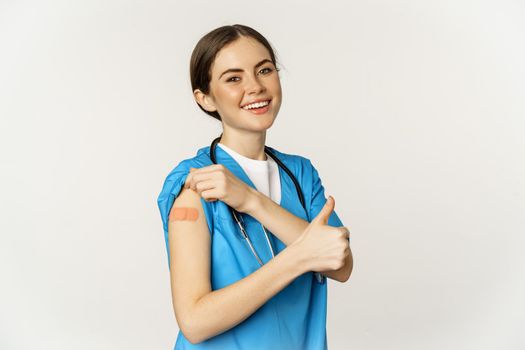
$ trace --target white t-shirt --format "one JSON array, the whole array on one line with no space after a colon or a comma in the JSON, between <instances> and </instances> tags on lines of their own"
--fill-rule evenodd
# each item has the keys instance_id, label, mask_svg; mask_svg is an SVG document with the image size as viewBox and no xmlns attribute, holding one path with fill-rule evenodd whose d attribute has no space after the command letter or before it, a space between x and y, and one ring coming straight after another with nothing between
<instances>
[{"instance_id":1,"label":"white t-shirt","mask_svg":"<svg viewBox=\"0 0 525 350\"><path fill-rule=\"evenodd\" d=\"M267 160L255 160L244 156L223 144L217 142L217 145L237 161L253 183L258 191L269 197L278 204L280 204L281 198L281 186L278 165L271 157L267 155Z\"/></svg>"}]
</instances>

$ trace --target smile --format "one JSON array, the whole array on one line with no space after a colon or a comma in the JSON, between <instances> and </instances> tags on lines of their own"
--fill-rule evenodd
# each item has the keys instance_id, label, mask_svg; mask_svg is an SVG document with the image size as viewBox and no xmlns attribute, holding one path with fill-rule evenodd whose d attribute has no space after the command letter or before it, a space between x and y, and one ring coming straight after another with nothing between
<instances>
[{"instance_id":1,"label":"smile","mask_svg":"<svg viewBox=\"0 0 525 350\"><path fill-rule=\"evenodd\" d=\"M270 107L271 100L266 100L268 101L255 102L257 103L250 104L243 107L241 108L253 114L258 114L256 115L264 114L269 111Z\"/></svg>"},{"instance_id":2,"label":"smile","mask_svg":"<svg viewBox=\"0 0 525 350\"><path fill-rule=\"evenodd\" d=\"M261 108L266 106L269 105L269 104L271 100L263 100L265 101L261 101L249 104L242 107L240 108L247 110Z\"/></svg>"}]
</instances>

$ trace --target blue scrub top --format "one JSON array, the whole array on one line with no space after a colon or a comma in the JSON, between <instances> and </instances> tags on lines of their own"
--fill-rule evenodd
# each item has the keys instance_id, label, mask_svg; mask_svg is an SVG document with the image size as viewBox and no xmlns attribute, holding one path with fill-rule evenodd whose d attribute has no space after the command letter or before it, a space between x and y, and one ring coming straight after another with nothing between
<instances>
[{"instance_id":1,"label":"blue scrub top","mask_svg":"<svg viewBox=\"0 0 525 350\"><path fill-rule=\"evenodd\" d=\"M191 349L214 349L243 350L247 349L276 350L327 350L326 325L327 299L327 280L324 276L321 284L315 277L313 272L306 272L298 277L282 290L270 299L244 321L224 332L197 344L191 344L180 330L175 345L174 350ZM261 267L245 241L227 205L221 201L207 202L201 198L211 238L211 280L212 290L221 289L249 275ZM316 217L326 202L323 185L317 171L309 160L301 156L282 153L271 147L267 147L287 166L297 179L302 189L308 216L302 206L293 182L283 169L279 167L281 187L281 206L293 214L309 222ZM169 266L168 223L169 213L175 199L181 191L191 167L200 168L213 164L209 155L210 146L199 149L196 156L182 161L168 174L158 199L158 205L162 219ZM263 264L272 258L261 225L251 216L242 212L245 228ZM257 189L242 168L230 155L219 147L216 147L216 160L252 188ZM267 230L276 255L285 248L284 243ZM328 225L336 227L344 226L334 210L328 220Z\"/></svg>"}]
</instances>

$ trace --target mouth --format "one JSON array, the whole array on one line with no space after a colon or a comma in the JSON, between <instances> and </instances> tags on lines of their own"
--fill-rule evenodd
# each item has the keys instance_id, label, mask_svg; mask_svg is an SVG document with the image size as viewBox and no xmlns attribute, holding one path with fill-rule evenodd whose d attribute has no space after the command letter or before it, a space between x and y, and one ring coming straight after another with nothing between
<instances>
[{"instance_id":1,"label":"mouth","mask_svg":"<svg viewBox=\"0 0 525 350\"><path fill-rule=\"evenodd\" d=\"M253 114L263 114L269 111L272 99L268 99L266 100L258 101L258 102L243 106L243 107L240 108L242 109Z\"/></svg>"}]
</instances>

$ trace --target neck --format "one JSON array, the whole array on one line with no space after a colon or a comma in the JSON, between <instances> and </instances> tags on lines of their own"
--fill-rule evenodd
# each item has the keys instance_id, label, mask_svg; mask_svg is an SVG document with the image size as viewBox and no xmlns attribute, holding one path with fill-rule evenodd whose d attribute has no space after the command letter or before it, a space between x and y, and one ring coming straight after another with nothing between
<instances>
[{"instance_id":1,"label":"neck","mask_svg":"<svg viewBox=\"0 0 525 350\"><path fill-rule=\"evenodd\" d=\"M266 131L252 133L240 132L233 129L225 129L219 143L223 144L232 149L236 152L246 157L256 160L268 160L264 150L266 135Z\"/></svg>"}]
</instances>

